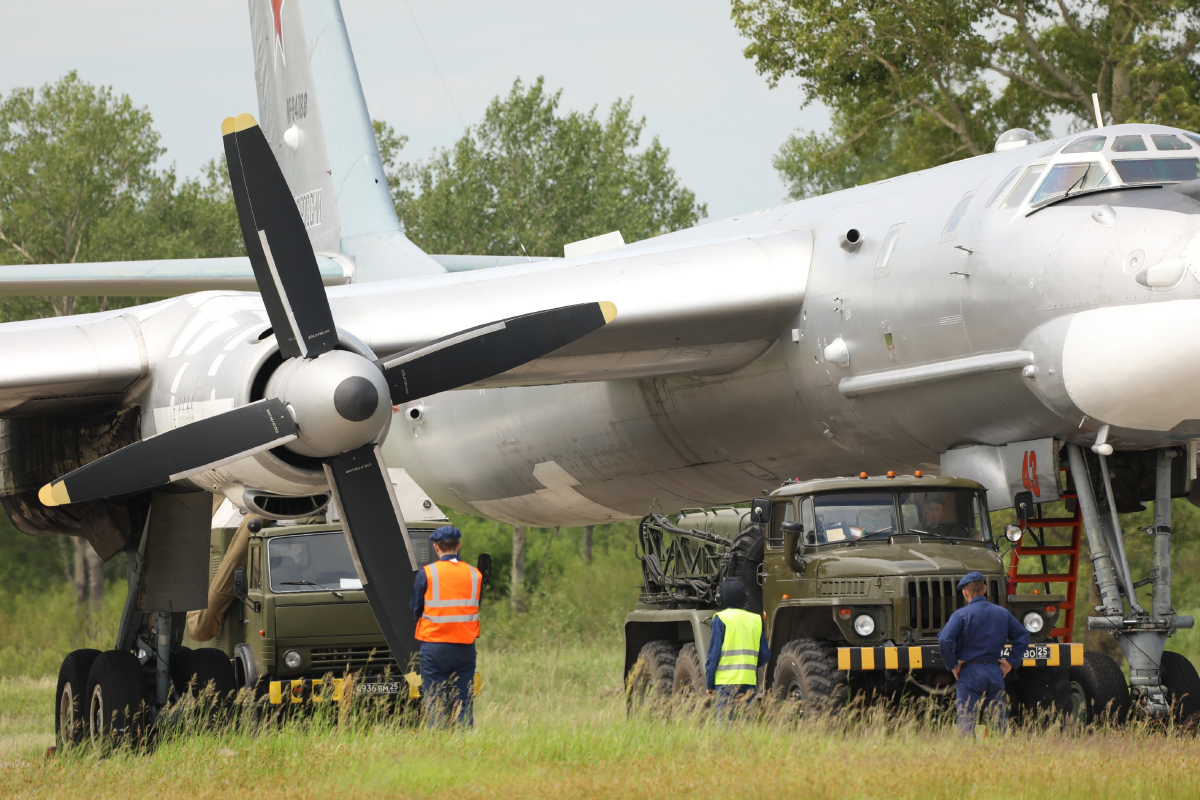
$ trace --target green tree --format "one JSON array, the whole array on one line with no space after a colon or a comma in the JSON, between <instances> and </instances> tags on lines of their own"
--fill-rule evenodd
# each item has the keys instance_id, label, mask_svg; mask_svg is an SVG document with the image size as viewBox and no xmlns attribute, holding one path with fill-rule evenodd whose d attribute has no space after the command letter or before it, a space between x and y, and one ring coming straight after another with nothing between
<instances>
[{"instance_id":1,"label":"green tree","mask_svg":"<svg viewBox=\"0 0 1200 800\"><path fill-rule=\"evenodd\" d=\"M787 140L774 163L797 198L991 151L996 135L1008 127L1026 127L1045 136L1051 115L1065 115L1074 129L1095 125L1091 94L1097 93L1107 122L1147 121L1200 128L1200 69L1194 53L1200 38L1200 8L1190 4L1132 0L1094 2L1006 0L915 0L878 3L862 0L733 0L732 18L749 43L744 53L773 87L785 75L800 78L805 103L820 101L832 109L833 123L830 134L799 133Z\"/></svg>"},{"instance_id":2,"label":"green tree","mask_svg":"<svg viewBox=\"0 0 1200 800\"><path fill-rule=\"evenodd\" d=\"M382 122L375 127L398 214L410 239L429 253L522 255L522 245L529 255L561 256L565 244L618 229L629 242L692 226L707 215L705 204L698 203L693 192L682 186L668 162L669 151L654 137L646 148L638 150L646 120L632 117L632 100L617 100L602 121L595 111L559 113L561 91L548 94L542 77L526 88L518 78L506 98L495 97L481 121L449 149L436 150L428 161L400 164L397 154L406 140Z\"/></svg>"}]
</instances>

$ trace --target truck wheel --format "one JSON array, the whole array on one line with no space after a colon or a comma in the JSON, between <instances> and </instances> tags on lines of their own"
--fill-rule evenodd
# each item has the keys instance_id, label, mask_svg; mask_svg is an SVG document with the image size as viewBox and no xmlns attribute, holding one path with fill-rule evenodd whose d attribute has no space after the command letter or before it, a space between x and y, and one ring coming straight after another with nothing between
<instances>
[{"instance_id":1,"label":"truck wheel","mask_svg":"<svg viewBox=\"0 0 1200 800\"><path fill-rule=\"evenodd\" d=\"M88 676L93 663L100 654L99 650L83 649L69 653L61 666L57 683L55 725L56 744L59 748L80 743L84 738L86 731L86 693Z\"/></svg>"},{"instance_id":2,"label":"truck wheel","mask_svg":"<svg viewBox=\"0 0 1200 800\"><path fill-rule=\"evenodd\" d=\"M89 672L85 697L87 701L87 718L93 745L111 745L140 741L146 733L150 709L147 697L145 674L140 661L131 652L114 650L101 653L95 659Z\"/></svg>"},{"instance_id":3,"label":"truck wheel","mask_svg":"<svg viewBox=\"0 0 1200 800\"><path fill-rule=\"evenodd\" d=\"M640 649L638 658L629 674L626 690L627 710L631 713L648 705L659 704L669 699L672 694L676 659L680 648L680 644L663 640L656 640L647 643Z\"/></svg>"},{"instance_id":4,"label":"truck wheel","mask_svg":"<svg viewBox=\"0 0 1200 800\"><path fill-rule=\"evenodd\" d=\"M1084 665L1069 668L1073 699L1082 701L1082 705L1073 709L1077 719L1088 724L1104 719L1120 724L1124 722L1130 709L1130 696L1124 676L1116 662L1111 657L1099 652L1089 651L1084 653Z\"/></svg>"},{"instance_id":5,"label":"truck wheel","mask_svg":"<svg viewBox=\"0 0 1200 800\"><path fill-rule=\"evenodd\" d=\"M170 671L172 682L179 696L199 697L206 690L211 691L218 705L224 705L236 694L238 687L232 662L222 650L215 648L202 648L193 650L180 646L171 660Z\"/></svg>"},{"instance_id":6,"label":"truck wheel","mask_svg":"<svg viewBox=\"0 0 1200 800\"><path fill-rule=\"evenodd\" d=\"M736 537L730 551L732 556L731 563L731 576L741 579L747 591L748 601L746 610L757 614L763 611L762 588L758 581L758 574L764 560L765 540L758 525L751 525Z\"/></svg>"},{"instance_id":7,"label":"truck wheel","mask_svg":"<svg viewBox=\"0 0 1200 800\"><path fill-rule=\"evenodd\" d=\"M1172 705L1173 717L1176 723L1194 726L1200 722L1200 676L1191 662L1180 654L1164 650L1160 664L1160 680L1167 693L1167 699Z\"/></svg>"},{"instance_id":8,"label":"truck wheel","mask_svg":"<svg viewBox=\"0 0 1200 800\"><path fill-rule=\"evenodd\" d=\"M693 701L698 697L702 697L706 689L704 667L694 643L690 642L682 647L677 657L674 670L673 685L673 693L677 700L686 702Z\"/></svg>"},{"instance_id":9,"label":"truck wheel","mask_svg":"<svg viewBox=\"0 0 1200 800\"><path fill-rule=\"evenodd\" d=\"M773 685L775 691L782 700L795 703L803 710L823 710L828 709L831 713L845 705L847 696L846 675L837 669L837 649L832 643L820 640L802 639L789 642L780 650L775 669Z\"/></svg>"},{"instance_id":10,"label":"truck wheel","mask_svg":"<svg viewBox=\"0 0 1200 800\"><path fill-rule=\"evenodd\" d=\"M1073 710L1072 703L1072 692L1069 668L1059 667L1024 667L1016 670L1015 679L1016 687L1009 686L1009 695L1014 715L1018 721L1037 719L1039 715L1049 713L1055 716L1071 714Z\"/></svg>"}]
</instances>

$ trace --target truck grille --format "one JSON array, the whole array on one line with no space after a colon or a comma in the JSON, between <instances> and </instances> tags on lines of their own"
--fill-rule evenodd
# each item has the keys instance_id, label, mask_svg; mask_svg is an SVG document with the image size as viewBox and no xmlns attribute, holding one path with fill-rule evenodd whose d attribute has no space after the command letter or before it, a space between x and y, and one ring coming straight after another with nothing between
<instances>
[{"instance_id":1,"label":"truck grille","mask_svg":"<svg viewBox=\"0 0 1200 800\"><path fill-rule=\"evenodd\" d=\"M908 580L907 591L909 602L909 626L915 631L918 638L935 638L944 626L953 612L965 604L961 592L955 588L961 576L933 577ZM996 578L988 578L988 598L990 602L999 604L999 584Z\"/></svg>"},{"instance_id":2,"label":"truck grille","mask_svg":"<svg viewBox=\"0 0 1200 800\"><path fill-rule=\"evenodd\" d=\"M313 670L340 673L348 671L373 673L389 671L394 674L398 673L397 663L387 647L360 646L356 647L328 648L312 648L311 653L311 662Z\"/></svg>"},{"instance_id":3,"label":"truck grille","mask_svg":"<svg viewBox=\"0 0 1200 800\"><path fill-rule=\"evenodd\" d=\"M868 582L864 580L838 580L834 581L821 581L819 587L821 596L864 596L868 594Z\"/></svg>"}]
</instances>

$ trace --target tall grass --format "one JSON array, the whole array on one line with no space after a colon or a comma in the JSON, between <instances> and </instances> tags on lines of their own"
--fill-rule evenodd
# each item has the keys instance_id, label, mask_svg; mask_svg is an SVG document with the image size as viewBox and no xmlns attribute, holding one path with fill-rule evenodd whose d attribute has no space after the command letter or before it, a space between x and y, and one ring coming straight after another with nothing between
<instances>
[{"instance_id":1,"label":"tall grass","mask_svg":"<svg viewBox=\"0 0 1200 800\"><path fill-rule=\"evenodd\" d=\"M88 604L77 607L73 589L69 585L61 584L34 592L0 590L0 676L23 676L38 678L57 674L63 659L70 650L84 648L111 649L115 641L121 612L125 598L125 581L109 583L102 604L95 606Z\"/></svg>"}]
</instances>

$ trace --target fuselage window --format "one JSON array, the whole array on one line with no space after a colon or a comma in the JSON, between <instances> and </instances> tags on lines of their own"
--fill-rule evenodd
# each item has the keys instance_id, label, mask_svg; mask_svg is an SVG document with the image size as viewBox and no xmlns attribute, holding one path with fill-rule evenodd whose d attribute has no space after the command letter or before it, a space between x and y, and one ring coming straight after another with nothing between
<instances>
[{"instance_id":1,"label":"fuselage window","mask_svg":"<svg viewBox=\"0 0 1200 800\"><path fill-rule=\"evenodd\" d=\"M1113 160L1113 166L1124 183L1149 183L1189 181L1200 178L1200 158L1156 158L1154 159L1131 159Z\"/></svg>"},{"instance_id":2,"label":"fuselage window","mask_svg":"<svg viewBox=\"0 0 1200 800\"><path fill-rule=\"evenodd\" d=\"M1060 164L1050 169L1045 179L1029 202L1034 205L1051 198L1062 195L1069 191L1077 191L1109 185L1111 181L1103 167L1098 162L1086 162L1082 163Z\"/></svg>"},{"instance_id":3,"label":"fuselage window","mask_svg":"<svg viewBox=\"0 0 1200 800\"><path fill-rule=\"evenodd\" d=\"M1106 141L1106 136L1084 136L1076 140L1062 150L1062 154L1076 154L1083 153L1098 152L1102 150Z\"/></svg>"},{"instance_id":4,"label":"fuselage window","mask_svg":"<svg viewBox=\"0 0 1200 800\"><path fill-rule=\"evenodd\" d=\"M1020 171L1020 166L1009 172L1001 182L995 188L985 204L984 208L990 208L1004 190L1010 185L1012 181Z\"/></svg>"},{"instance_id":5,"label":"fuselage window","mask_svg":"<svg viewBox=\"0 0 1200 800\"><path fill-rule=\"evenodd\" d=\"M1160 151L1188 150L1192 149L1191 145L1179 139L1177 136L1169 134L1152 134L1151 139L1156 149Z\"/></svg>"},{"instance_id":6,"label":"fuselage window","mask_svg":"<svg viewBox=\"0 0 1200 800\"><path fill-rule=\"evenodd\" d=\"M973 198L973 194L968 194L962 198L953 210L942 233L942 240L950 238L965 215Z\"/></svg>"},{"instance_id":7,"label":"fuselage window","mask_svg":"<svg viewBox=\"0 0 1200 800\"><path fill-rule=\"evenodd\" d=\"M875 277L881 277L886 275L888 271L888 265L897 243L900 234L904 226L904 222L892 227L887 234L880 250L875 267L874 272Z\"/></svg>"},{"instance_id":8,"label":"fuselage window","mask_svg":"<svg viewBox=\"0 0 1200 800\"><path fill-rule=\"evenodd\" d=\"M1000 210L1018 207L1029 194L1038 178L1045 169L1045 165L1036 165L1028 168L1012 191L1001 205Z\"/></svg>"},{"instance_id":9,"label":"fuselage window","mask_svg":"<svg viewBox=\"0 0 1200 800\"><path fill-rule=\"evenodd\" d=\"M1146 151L1147 147L1141 135L1125 135L1115 137L1112 147L1112 152L1129 152Z\"/></svg>"}]
</instances>

